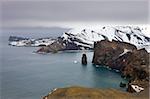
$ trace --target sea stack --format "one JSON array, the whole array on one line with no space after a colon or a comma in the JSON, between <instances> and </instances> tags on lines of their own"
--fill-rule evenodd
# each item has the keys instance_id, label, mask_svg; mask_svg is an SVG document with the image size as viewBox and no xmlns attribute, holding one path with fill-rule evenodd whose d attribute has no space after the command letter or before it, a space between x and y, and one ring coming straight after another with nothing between
<instances>
[{"instance_id":1,"label":"sea stack","mask_svg":"<svg viewBox=\"0 0 150 99\"><path fill-rule=\"evenodd\" d=\"M83 65L87 65L87 58L86 54L82 54L82 63Z\"/></svg>"}]
</instances>

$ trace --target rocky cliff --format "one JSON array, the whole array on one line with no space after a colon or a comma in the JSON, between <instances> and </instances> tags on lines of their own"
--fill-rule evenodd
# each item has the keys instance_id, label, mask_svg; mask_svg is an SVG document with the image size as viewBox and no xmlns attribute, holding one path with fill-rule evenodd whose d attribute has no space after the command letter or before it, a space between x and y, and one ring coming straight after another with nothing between
<instances>
[{"instance_id":1,"label":"rocky cliff","mask_svg":"<svg viewBox=\"0 0 150 99\"><path fill-rule=\"evenodd\" d=\"M92 62L97 65L104 65L109 67L113 69L116 69L120 71L126 76L131 76L135 75L133 71L144 70L140 72L148 72L149 60L149 56L148 52L144 49L137 50L135 46L128 43L126 43L115 41L109 42L111 41L104 40L103 41L97 42L95 43L94 48L94 53L93 60ZM138 76L141 78L142 78L141 75Z\"/></svg>"},{"instance_id":2,"label":"rocky cliff","mask_svg":"<svg viewBox=\"0 0 150 99\"><path fill-rule=\"evenodd\" d=\"M97 65L101 65L106 66L113 69L118 70L121 72L122 77L130 78L128 79L130 80L129 84L137 81L136 85L141 85L139 84L142 83L143 83L142 87L147 87L147 83L149 80L149 53L144 49L137 50L137 48L135 46L128 43L121 42L115 41L109 42L111 41L105 40L101 40L103 41L97 42L94 45L94 49L93 64Z\"/></svg>"}]
</instances>

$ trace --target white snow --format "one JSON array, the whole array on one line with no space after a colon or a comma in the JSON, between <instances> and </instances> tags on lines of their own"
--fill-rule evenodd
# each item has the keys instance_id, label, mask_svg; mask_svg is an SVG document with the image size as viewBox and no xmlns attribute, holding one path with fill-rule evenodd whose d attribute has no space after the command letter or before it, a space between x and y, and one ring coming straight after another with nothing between
<instances>
[{"instance_id":1,"label":"white snow","mask_svg":"<svg viewBox=\"0 0 150 99\"><path fill-rule=\"evenodd\" d=\"M138 93L144 90L144 88L140 87L137 85L131 85L132 88Z\"/></svg>"},{"instance_id":2,"label":"white snow","mask_svg":"<svg viewBox=\"0 0 150 99\"><path fill-rule=\"evenodd\" d=\"M63 37L70 42L71 42L73 41L67 39L70 38L75 38L85 43L89 44L91 44L91 48L92 46L93 45L95 41L100 41L105 39L104 36L110 41L114 40L124 42L130 43L136 46L137 47L142 46L146 46L144 45L150 46L150 40L149 42L146 38L145 40L145 35L143 34L146 34L141 31L144 31L145 33L144 28L141 28L137 26L104 26L106 27L101 27L96 29L88 28L84 29L86 28L75 28L67 32L69 34L73 34L69 36L64 33L62 36ZM73 43L76 43L77 45L81 45L85 46L85 44L84 45L77 41ZM148 51L147 47L143 47Z\"/></svg>"},{"instance_id":3,"label":"white snow","mask_svg":"<svg viewBox=\"0 0 150 99\"><path fill-rule=\"evenodd\" d=\"M21 46L25 46L27 41L23 40L21 41L15 41L8 43L13 46L19 46L17 47Z\"/></svg>"},{"instance_id":4,"label":"white snow","mask_svg":"<svg viewBox=\"0 0 150 99\"><path fill-rule=\"evenodd\" d=\"M132 50L126 49L123 50L125 51L118 56L121 56L127 53L128 52L132 52Z\"/></svg>"},{"instance_id":5,"label":"white snow","mask_svg":"<svg viewBox=\"0 0 150 99\"><path fill-rule=\"evenodd\" d=\"M15 41L10 42L8 43L13 46L17 45L17 42Z\"/></svg>"},{"instance_id":6,"label":"white snow","mask_svg":"<svg viewBox=\"0 0 150 99\"><path fill-rule=\"evenodd\" d=\"M13 46L21 46L19 47L24 46L38 46L43 45L47 46L53 43L54 41L55 40L47 39L36 40L34 39L29 39L31 40L26 40L14 41L10 41L9 44ZM30 43L33 42L35 43L32 44ZM34 42L34 41L35 41L36 42Z\"/></svg>"}]
</instances>

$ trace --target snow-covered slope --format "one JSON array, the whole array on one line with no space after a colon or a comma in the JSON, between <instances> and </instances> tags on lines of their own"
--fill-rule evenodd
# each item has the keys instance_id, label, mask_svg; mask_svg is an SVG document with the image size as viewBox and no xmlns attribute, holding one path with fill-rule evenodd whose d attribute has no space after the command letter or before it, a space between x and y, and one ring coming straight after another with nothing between
<instances>
[{"instance_id":1,"label":"snow-covered slope","mask_svg":"<svg viewBox=\"0 0 150 99\"><path fill-rule=\"evenodd\" d=\"M80 47L82 47L93 48L94 42L96 41L105 40L103 39L108 39L110 41L114 40L124 42L130 43L134 45L138 48L146 48L147 51L150 52L149 45L150 47L150 38L144 35L143 32L143 28L142 28L135 26L109 26L105 27L102 27L98 29L78 29L80 28L73 29L69 31L64 33L62 36L63 39L69 42L72 42L76 44Z\"/></svg>"}]
</instances>

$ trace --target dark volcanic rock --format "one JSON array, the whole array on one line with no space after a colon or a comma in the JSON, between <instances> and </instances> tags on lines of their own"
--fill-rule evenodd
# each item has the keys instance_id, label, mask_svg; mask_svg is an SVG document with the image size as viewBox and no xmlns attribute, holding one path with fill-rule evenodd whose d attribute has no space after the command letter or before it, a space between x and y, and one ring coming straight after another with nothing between
<instances>
[{"instance_id":1,"label":"dark volcanic rock","mask_svg":"<svg viewBox=\"0 0 150 99\"><path fill-rule=\"evenodd\" d=\"M40 48L37 52L38 53L44 52L47 53L51 52L56 53L57 52L65 49L65 46L63 45L64 44L57 41L56 41L54 42L48 46Z\"/></svg>"},{"instance_id":2,"label":"dark volcanic rock","mask_svg":"<svg viewBox=\"0 0 150 99\"><path fill-rule=\"evenodd\" d=\"M43 52L47 53L52 52L56 52L66 50L81 50L80 46L79 46L76 44L72 42L69 42L65 40L62 39L64 38L58 37L53 43L45 47L40 48L37 52L39 53Z\"/></svg>"},{"instance_id":3,"label":"dark volcanic rock","mask_svg":"<svg viewBox=\"0 0 150 99\"><path fill-rule=\"evenodd\" d=\"M120 87L126 87L126 84L121 82L120 83Z\"/></svg>"},{"instance_id":4,"label":"dark volcanic rock","mask_svg":"<svg viewBox=\"0 0 150 99\"><path fill-rule=\"evenodd\" d=\"M29 38L26 38L14 36L10 36L9 39L9 41L16 41L25 40L29 40Z\"/></svg>"},{"instance_id":5,"label":"dark volcanic rock","mask_svg":"<svg viewBox=\"0 0 150 99\"><path fill-rule=\"evenodd\" d=\"M127 91L131 93L137 92L131 87L131 85L132 84L128 85Z\"/></svg>"},{"instance_id":6,"label":"dark volcanic rock","mask_svg":"<svg viewBox=\"0 0 150 99\"><path fill-rule=\"evenodd\" d=\"M103 41L97 42L95 43L94 48L93 64L100 65L109 66L110 68L119 70L122 74L122 76L127 77L125 78L130 78L130 80L134 81L135 79L140 80L145 80L149 79L149 56L148 52L144 49L137 50L137 48L133 45L126 43L115 41L109 42L111 41L104 40Z\"/></svg>"},{"instance_id":7,"label":"dark volcanic rock","mask_svg":"<svg viewBox=\"0 0 150 99\"><path fill-rule=\"evenodd\" d=\"M82 57L82 64L85 65L87 64L87 58L86 54L83 54Z\"/></svg>"},{"instance_id":8,"label":"dark volcanic rock","mask_svg":"<svg viewBox=\"0 0 150 99\"><path fill-rule=\"evenodd\" d=\"M74 43L72 42L64 41L65 47L64 51L65 50L81 50L81 48Z\"/></svg>"},{"instance_id":9,"label":"dark volcanic rock","mask_svg":"<svg viewBox=\"0 0 150 99\"><path fill-rule=\"evenodd\" d=\"M145 69L148 69L149 61L149 55L147 51L145 49L137 50L135 46L130 44L116 41L112 41L112 42L105 40L95 43L94 53L93 60L92 62L97 65L105 65L111 67L109 68L120 70L123 74L127 76L127 75L136 76L139 78L145 78L147 75L146 76L147 72ZM138 72L136 71L140 70L140 74L134 74L134 72L132 71Z\"/></svg>"}]
</instances>

